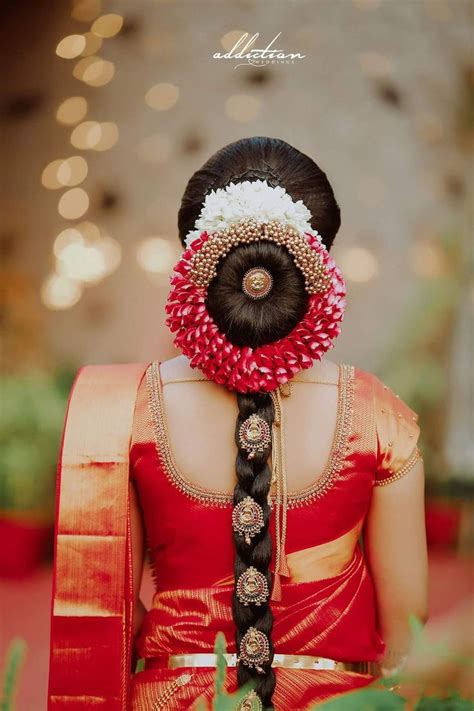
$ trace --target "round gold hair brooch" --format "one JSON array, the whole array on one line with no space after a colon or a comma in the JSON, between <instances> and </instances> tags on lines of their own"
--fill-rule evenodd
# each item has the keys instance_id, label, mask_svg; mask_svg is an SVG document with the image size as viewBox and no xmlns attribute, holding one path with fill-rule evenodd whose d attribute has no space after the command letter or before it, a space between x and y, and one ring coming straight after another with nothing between
<instances>
[{"instance_id":1,"label":"round gold hair brooch","mask_svg":"<svg viewBox=\"0 0 474 711\"><path fill-rule=\"evenodd\" d=\"M260 698L253 689L246 694L240 703L237 711L263 711L263 704Z\"/></svg>"},{"instance_id":2,"label":"round gold hair brooch","mask_svg":"<svg viewBox=\"0 0 474 711\"><path fill-rule=\"evenodd\" d=\"M262 508L252 497L248 496L235 507L232 512L232 524L234 531L245 537L245 542L249 545L252 538L260 532L264 525L264 517Z\"/></svg>"},{"instance_id":3,"label":"round gold hair brooch","mask_svg":"<svg viewBox=\"0 0 474 711\"><path fill-rule=\"evenodd\" d=\"M239 601L246 606L253 604L259 606L263 604L267 601L269 593L269 589L267 581L264 575L251 565L250 567L241 574L238 579L236 585L236 594Z\"/></svg>"},{"instance_id":4,"label":"round gold hair brooch","mask_svg":"<svg viewBox=\"0 0 474 711\"><path fill-rule=\"evenodd\" d=\"M246 296L254 300L259 300L265 298L271 292L273 285L273 277L267 269L262 267L253 267L245 272L242 283L242 289Z\"/></svg>"},{"instance_id":5,"label":"round gold hair brooch","mask_svg":"<svg viewBox=\"0 0 474 711\"><path fill-rule=\"evenodd\" d=\"M271 433L269 425L263 418L256 414L252 414L242 423L239 429L239 441L240 447L248 452L248 459L254 458L255 454L264 452L271 445Z\"/></svg>"},{"instance_id":6,"label":"round gold hair brooch","mask_svg":"<svg viewBox=\"0 0 474 711\"><path fill-rule=\"evenodd\" d=\"M266 635L254 627L250 627L245 634L240 644L240 649L239 662L251 668L255 668L258 673L264 673L262 666L270 661L270 649L268 639Z\"/></svg>"}]
</instances>

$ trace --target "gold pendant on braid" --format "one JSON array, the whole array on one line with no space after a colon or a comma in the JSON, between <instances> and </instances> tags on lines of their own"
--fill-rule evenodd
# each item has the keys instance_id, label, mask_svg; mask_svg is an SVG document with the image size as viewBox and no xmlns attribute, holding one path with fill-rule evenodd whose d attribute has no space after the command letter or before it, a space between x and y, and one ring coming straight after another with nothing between
<instances>
[{"instance_id":1,"label":"gold pendant on braid","mask_svg":"<svg viewBox=\"0 0 474 711\"><path fill-rule=\"evenodd\" d=\"M232 524L234 531L245 538L245 541L249 546L252 538L260 532L264 525L264 516L262 507L249 495L245 499L235 506L232 512Z\"/></svg>"},{"instance_id":2,"label":"gold pendant on braid","mask_svg":"<svg viewBox=\"0 0 474 711\"><path fill-rule=\"evenodd\" d=\"M331 285L331 277L327 272L319 254L310 244L306 238L291 227L274 220L267 223L260 223L252 218L247 218L221 231L217 231L210 235L199 251L192 258L190 263L189 280L197 286L207 287L217 274L217 265L220 259L227 255L232 248L241 243L250 243L263 240L270 241L285 247L292 256L295 263L304 276L306 291L310 294L325 292Z\"/></svg>"},{"instance_id":3,"label":"gold pendant on braid","mask_svg":"<svg viewBox=\"0 0 474 711\"><path fill-rule=\"evenodd\" d=\"M248 667L253 668L260 674L264 673L263 665L269 663L270 659L270 648L267 636L262 632L253 627L249 627L240 644L238 661Z\"/></svg>"},{"instance_id":4,"label":"gold pendant on braid","mask_svg":"<svg viewBox=\"0 0 474 711\"><path fill-rule=\"evenodd\" d=\"M264 575L251 565L250 567L241 574L238 579L236 585L236 594L239 601L246 606L253 604L259 606L267 602L269 594L269 589L267 581Z\"/></svg>"},{"instance_id":5,"label":"gold pendant on braid","mask_svg":"<svg viewBox=\"0 0 474 711\"><path fill-rule=\"evenodd\" d=\"M258 695L254 690L250 690L244 697L237 708L237 711L263 711L263 703Z\"/></svg>"},{"instance_id":6,"label":"gold pendant on braid","mask_svg":"<svg viewBox=\"0 0 474 711\"><path fill-rule=\"evenodd\" d=\"M271 433L269 425L263 418L256 414L252 414L242 423L239 429L239 446L247 452L248 459L254 458L256 453L262 453L271 445Z\"/></svg>"}]
</instances>

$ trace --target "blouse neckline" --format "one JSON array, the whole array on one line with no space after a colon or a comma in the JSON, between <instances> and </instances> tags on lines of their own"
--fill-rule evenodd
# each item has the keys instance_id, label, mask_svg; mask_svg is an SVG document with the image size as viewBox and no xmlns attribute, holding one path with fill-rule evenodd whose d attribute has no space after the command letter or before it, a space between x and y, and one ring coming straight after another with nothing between
<instances>
[{"instance_id":1,"label":"blouse neckline","mask_svg":"<svg viewBox=\"0 0 474 711\"><path fill-rule=\"evenodd\" d=\"M158 361L154 361L147 369L146 378L148 401L152 424L154 442L158 457L163 467L164 472L171 483L187 496L204 504L223 507L232 505L233 497L232 493L203 487L187 479L178 468L170 442L162 389L163 385ZM315 481L303 489L288 492L288 508L301 506L323 496L331 486L345 459L352 426L355 367L347 364L339 364L338 398L335 430L329 456L322 473Z\"/></svg>"}]
</instances>

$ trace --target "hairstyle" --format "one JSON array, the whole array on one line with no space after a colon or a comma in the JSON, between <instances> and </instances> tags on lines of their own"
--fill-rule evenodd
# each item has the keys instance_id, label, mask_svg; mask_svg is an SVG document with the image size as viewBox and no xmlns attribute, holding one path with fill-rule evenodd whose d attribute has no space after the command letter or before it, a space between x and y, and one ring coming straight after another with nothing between
<instances>
[{"instance_id":1,"label":"hairstyle","mask_svg":"<svg viewBox=\"0 0 474 711\"><path fill-rule=\"evenodd\" d=\"M207 308L220 330L236 345L255 347L281 339L290 332L304 315L308 302L303 276L284 247L263 240L255 243L238 245L219 263L215 277L208 288ZM269 185L283 187L293 200L302 200L311 213L311 225L320 235L327 249L331 246L340 225L340 210L327 177L312 159L282 140L263 137L244 138L219 150L190 178L185 190L178 215L179 236L184 246L186 234L193 229L201 211L206 195L212 190L247 180L266 180ZM265 525L248 546L240 535L234 533L235 554L234 569L235 582L250 565L265 575L270 591L272 582L269 568L272 556L272 544L269 531L270 509L268 499L271 483L271 473L267 462L272 446L248 459L246 450L241 448L238 435L241 424L252 414L258 414L272 427L275 414L270 393L238 394L237 396L238 410L235 438L238 450L236 461L237 482L234 491L234 506L250 495L263 509ZM270 661L261 674L243 665L238 665L237 676L239 687L251 680L265 708L272 708L272 697L275 686L275 675L271 665L273 650L271 636L273 617L270 604L244 606L239 600L234 590L232 610L236 631L237 654L243 636L251 625L268 636L270 647ZM267 268L273 278L273 287L268 296L260 300L252 300L242 291L242 281L246 271L257 266Z\"/></svg>"}]
</instances>

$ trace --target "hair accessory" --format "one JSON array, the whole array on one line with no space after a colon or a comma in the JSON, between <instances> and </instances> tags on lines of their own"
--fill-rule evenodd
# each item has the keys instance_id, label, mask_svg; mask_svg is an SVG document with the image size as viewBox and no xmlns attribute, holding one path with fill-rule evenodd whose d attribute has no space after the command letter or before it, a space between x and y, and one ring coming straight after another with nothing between
<instances>
[{"instance_id":1,"label":"hair accessory","mask_svg":"<svg viewBox=\"0 0 474 711\"><path fill-rule=\"evenodd\" d=\"M205 198L202 209L193 229L186 237L186 245L189 246L200 237L203 231L212 232L222 230L246 218L256 217L263 222L278 221L283 225L292 227L301 234L308 232L314 232L311 225L311 213L301 200L294 201L284 188L278 185L274 187L270 186L266 180L248 180L236 184L232 182L225 187L210 191ZM234 177L239 180L245 173Z\"/></svg>"},{"instance_id":2,"label":"hair accessory","mask_svg":"<svg viewBox=\"0 0 474 711\"><path fill-rule=\"evenodd\" d=\"M258 606L266 602L269 594L269 589L267 581L264 575L251 565L247 570L242 573L239 577L236 584L236 593L237 597L242 604L246 606L250 604L254 604Z\"/></svg>"},{"instance_id":3,"label":"hair accessory","mask_svg":"<svg viewBox=\"0 0 474 711\"><path fill-rule=\"evenodd\" d=\"M268 270L263 267L254 267L245 272L242 283L242 290L250 299L259 300L265 298L271 292L273 285L273 278Z\"/></svg>"},{"instance_id":4,"label":"hair accessory","mask_svg":"<svg viewBox=\"0 0 474 711\"><path fill-rule=\"evenodd\" d=\"M240 649L239 662L249 667L256 669L258 673L264 673L262 666L270 661L270 649L268 639L266 635L254 627L250 627L245 634L240 644Z\"/></svg>"},{"instance_id":5,"label":"hair accessory","mask_svg":"<svg viewBox=\"0 0 474 711\"><path fill-rule=\"evenodd\" d=\"M264 525L264 517L262 508L252 497L248 496L232 509L232 524L234 531L245 537L245 542L250 546L251 539L260 532Z\"/></svg>"},{"instance_id":6,"label":"hair accessory","mask_svg":"<svg viewBox=\"0 0 474 711\"><path fill-rule=\"evenodd\" d=\"M238 707L237 711L263 711L263 704L258 694L254 691L256 690L252 690L246 694L240 703Z\"/></svg>"},{"instance_id":7,"label":"hair accessory","mask_svg":"<svg viewBox=\"0 0 474 711\"><path fill-rule=\"evenodd\" d=\"M231 249L242 242L246 244L262 240L270 241L287 248L304 277L306 290L311 294L325 291L330 287L331 279L324 266L321 256L317 251L313 250L305 237L299 235L297 231L274 220L268 223L260 223L252 218L247 218L223 231L219 231L209 236L198 252L191 259L189 278L196 286L208 287L213 278L217 275L217 265L220 259L226 256Z\"/></svg>"},{"instance_id":8,"label":"hair accessory","mask_svg":"<svg viewBox=\"0 0 474 711\"><path fill-rule=\"evenodd\" d=\"M253 459L256 453L262 453L270 446L272 441L270 428L268 424L263 418L256 414L252 414L242 423L239 429L239 443L240 447L248 452L248 459Z\"/></svg>"}]
</instances>

